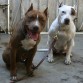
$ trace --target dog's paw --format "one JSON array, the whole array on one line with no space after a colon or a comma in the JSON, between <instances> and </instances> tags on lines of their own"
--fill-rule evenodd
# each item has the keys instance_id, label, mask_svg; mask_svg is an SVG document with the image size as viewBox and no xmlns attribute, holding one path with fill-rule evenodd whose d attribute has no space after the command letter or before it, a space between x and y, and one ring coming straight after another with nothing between
<instances>
[{"instance_id":1,"label":"dog's paw","mask_svg":"<svg viewBox=\"0 0 83 83\"><path fill-rule=\"evenodd\" d=\"M33 63L31 67L33 69L35 69L36 67Z\"/></svg>"},{"instance_id":2,"label":"dog's paw","mask_svg":"<svg viewBox=\"0 0 83 83\"><path fill-rule=\"evenodd\" d=\"M13 81L17 81L17 76L11 76L11 79L9 80Z\"/></svg>"},{"instance_id":3,"label":"dog's paw","mask_svg":"<svg viewBox=\"0 0 83 83\"><path fill-rule=\"evenodd\" d=\"M28 68L30 69L27 69L27 74L29 77L33 77L34 75L33 69L32 68Z\"/></svg>"},{"instance_id":4,"label":"dog's paw","mask_svg":"<svg viewBox=\"0 0 83 83\"><path fill-rule=\"evenodd\" d=\"M70 65L71 63L71 59L65 59L65 63L66 65Z\"/></svg>"},{"instance_id":5,"label":"dog's paw","mask_svg":"<svg viewBox=\"0 0 83 83\"><path fill-rule=\"evenodd\" d=\"M29 77L33 77L34 75L33 71L29 72L27 72L27 74Z\"/></svg>"},{"instance_id":6,"label":"dog's paw","mask_svg":"<svg viewBox=\"0 0 83 83\"><path fill-rule=\"evenodd\" d=\"M48 62L50 63L54 62L54 59L50 57L48 57Z\"/></svg>"}]
</instances>

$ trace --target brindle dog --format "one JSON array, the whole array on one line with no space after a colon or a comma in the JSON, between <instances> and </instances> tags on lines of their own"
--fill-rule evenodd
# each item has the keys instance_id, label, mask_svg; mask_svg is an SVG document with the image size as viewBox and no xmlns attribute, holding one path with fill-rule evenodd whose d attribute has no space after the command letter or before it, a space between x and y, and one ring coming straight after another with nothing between
<instances>
[{"instance_id":1,"label":"brindle dog","mask_svg":"<svg viewBox=\"0 0 83 83\"><path fill-rule=\"evenodd\" d=\"M31 4L30 8L28 10L25 14L25 17L21 20L19 21L21 22L18 22L14 29L12 34L10 38L9 44L8 45L4 51L2 55L3 59L6 64L7 68L11 69L10 70L11 79L13 80L17 80L17 76L15 75L17 75L16 71L17 67L16 69L16 63L22 61L26 62L25 67L26 65L26 70L28 74L32 72L32 67L31 69L33 59L35 54L37 50L37 46L40 40L40 33L44 28L46 24L47 16L47 8L43 11L45 12L41 12L37 10L35 10L33 9L33 5Z\"/></svg>"}]
</instances>

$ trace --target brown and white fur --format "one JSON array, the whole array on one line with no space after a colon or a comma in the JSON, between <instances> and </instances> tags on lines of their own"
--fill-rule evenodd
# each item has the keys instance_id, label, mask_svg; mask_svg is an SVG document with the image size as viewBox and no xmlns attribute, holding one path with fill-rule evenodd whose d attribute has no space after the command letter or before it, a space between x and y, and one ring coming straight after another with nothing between
<instances>
[{"instance_id":1,"label":"brown and white fur","mask_svg":"<svg viewBox=\"0 0 83 83\"><path fill-rule=\"evenodd\" d=\"M49 31L47 32L49 33L48 38L48 43L50 48L50 44L51 45L53 41L55 36L57 35L57 39L58 38L56 42L54 44L54 48L57 50L53 50L51 49L49 54L48 55L48 62L53 62L54 61L52 51L54 52L55 51L59 52L64 51L62 52L66 51L65 65L66 64L70 64L71 62L71 57L70 59L72 49L74 45L74 40L76 29L75 24L74 26L74 21L73 20L75 19L76 15L76 11L74 7L66 5L60 5L59 9L59 13L57 17L53 22L50 27Z\"/></svg>"},{"instance_id":2,"label":"brown and white fur","mask_svg":"<svg viewBox=\"0 0 83 83\"><path fill-rule=\"evenodd\" d=\"M17 68L16 66L17 62L24 61L25 63L27 73L30 74L32 71L32 62L34 57L37 50L37 46L40 40L40 33L44 28L46 24L47 16L47 8L43 11L45 12L41 12L37 10L35 10L33 9L33 5L32 4L26 13L25 12L25 17L19 21L15 27L13 28L13 32L10 38L10 40L8 45L4 51L2 55L3 59L6 64L7 68L11 69L10 70L11 79L14 80L18 79L17 78L17 74L16 72Z\"/></svg>"}]
</instances>

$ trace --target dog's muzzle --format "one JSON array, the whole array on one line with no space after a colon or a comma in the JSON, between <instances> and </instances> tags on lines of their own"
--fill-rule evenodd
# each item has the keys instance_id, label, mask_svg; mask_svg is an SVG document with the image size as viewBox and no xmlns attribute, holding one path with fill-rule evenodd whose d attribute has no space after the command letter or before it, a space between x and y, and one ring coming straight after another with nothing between
<instances>
[{"instance_id":1,"label":"dog's muzzle","mask_svg":"<svg viewBox=\"0 0 83 83\"><path fill-rule=\"evenodd\" d=\"M70 21L70 19L69 18L65 18L64 20L64 24L69 25Z\"/></svg>"},{"instance_id":2,"label":"dog's muzzle","mask_svg":"<svg viewBox=\"0 0 83 83\"><path fill-rule=\"evenodd\" d=\"M32 30L34 34L35 33L38 32L39 28L38 26L34 26Z\"/></svg>"}]
</instances>

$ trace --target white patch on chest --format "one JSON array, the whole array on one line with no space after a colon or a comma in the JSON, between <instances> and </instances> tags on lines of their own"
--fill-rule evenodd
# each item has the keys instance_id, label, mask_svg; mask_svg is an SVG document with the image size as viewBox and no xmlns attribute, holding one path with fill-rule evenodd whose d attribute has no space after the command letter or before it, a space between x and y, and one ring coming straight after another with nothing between
<instances>
[{"instance_id":1,"label":"white patch on chest","mask_svg":"<svg viewBox=\"0 0 83 83\"><path fill-rule=\"evenodd\" d=\"M23 48L27 50L29 50L33 48L34 46L35 44L36 46L36 41L35 41L32 39L25 38L25 39L21 41L22 45Z\"/></svg>"}]
</instances>

